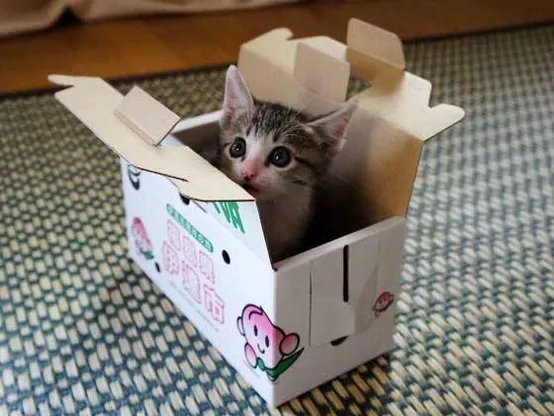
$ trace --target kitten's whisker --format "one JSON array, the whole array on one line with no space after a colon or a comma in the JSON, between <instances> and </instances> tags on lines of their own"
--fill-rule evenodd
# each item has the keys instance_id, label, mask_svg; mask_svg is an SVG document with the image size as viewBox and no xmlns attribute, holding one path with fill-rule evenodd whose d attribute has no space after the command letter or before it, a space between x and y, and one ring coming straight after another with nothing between
<instances>
[{"instance_id":1,"label":"kitten's whisker","mask_svg":"<svg viewBox=\"0 0 554 416\"><path fill-rule=\"evenodd\" d=\"M288 120L283 126L282 126L278 129L278 133L279 135L284 134L290 130L291 126L293 120L289 119Z\"/></svg>"},{"instance_id":2,"label":"kitten's whisker","mask_svg":"<svg viewBox=\"0 0 554 416\"><path fill-rule=\"evenodd\" d=\"M310 184L309 183L299 179L296 179L291 181L291 183L292 183L299 186L306 187L310 186Z\"/></svg>"},{"instance_id":3,"label":"kitten's whisker","mask_svg":"<svg viewBox=\"0 0 554 416\"><path fill-rule=\"evenodd\" d=\"M286 136L291 132L296 131L299 127L299 125L298 124L294 124L282 129L278 132L278 135L281 137Z\"/></svg>"},{"instance_id":4,"label":"kitten's whisker","mask_svg":"<svg viewBox=\"0 0 554 416\"><path fill-rule=\"evenodd\" d=\"M287 108L286 120L287 120L285 125L280 128L278 134L280 135L284 135L291 131L292 130L298 127L298 122L297 118L298 116L301 112L297 110L294 110L295 112L293 116L290 116L291 111L294 111L290 108L291 107Z\"/></svg>"},{"instance_id":5,"label":"kitten's whisker","mask_svg":"<svg viewBox=\"0 0 554 416\"><path fill-rule=\"evenodd\" d=\"M333 171L328 171L326 175L330 177L333 177L339 179L344 182L349 183L351 183L352 182L343 175Z\"/></svg>"},{"instance_id":6,"label":"kitten's whisker","mask_svg":"<svg viewBox=\"0 0 554 416\"><path fill-rule=\"evenodd\" d=\"M319 188L319 192L323 191L323 193L336 193L332 190L338 187L345 188L345 187L350 188L353 192L358 192L358 188L352 181L341 175L334 172L328 172L318 188Z\"/></svg>"}]
</instances>

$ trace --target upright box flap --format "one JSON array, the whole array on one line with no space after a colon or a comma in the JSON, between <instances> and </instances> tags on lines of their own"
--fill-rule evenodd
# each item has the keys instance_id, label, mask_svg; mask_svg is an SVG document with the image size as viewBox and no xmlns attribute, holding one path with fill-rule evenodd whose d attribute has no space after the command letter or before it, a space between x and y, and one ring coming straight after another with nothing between
<instances>
[{"instance_id":1,"label":"upright box flap","mask_svg":"<svg viewBox=\"0 0 554 416\"><path fill-rule=\"evenodd\" d=\"M460 107L444 104L429 108L431 83L406 71L401 41L396 35L353 18L349 23L346 45L326 37L315 37L293 40L289 29L277 29L248 42L241 47L238 66L253 95L258 99L278 102L315 115L320 115L334 110L346 100L350 75L355 74L369 81L371 87L352 98L357 101L359 107L350 124L346 147L336 159L329 176L340 177L352 184L366 208L364 221L377 222L389 217L405 215L415 179L423 142L462 119L465 113Z\"/></svg>"},{"instance_id":2,"label":"upright box flap","mask_svg":"<svg viewBox=\"0 0 554 416\"><path fill-rule=\"evenodd\" d=\"M165 129L175 124L175 118L159 103L148 97L144 91L135 89L126 98L102 79L93 77L80 77L53 75L48 78L54 83L71 87L55 93L56 98L78 118L99 138L117 154L139 169L163 175L173 179L181 194L187 198L205 201L254 201L253 197L187 146L165 148L156 146L163 138ZM149 115L143 120L139 120L142 115ZM145 110L152 112L147 114Z\"/></svg>"},{"instance_id":3,"label":"upright box flap","mask_svg":"<svg viewBox=\"0 0 554 416\"><path fill-rule=\"evenodd\" d=\"M350 19L347 31L347 46L350 52L355 51L364 57L380 63L384 67L388 67L391 71L401 72L405 70L405 60L401 40L397 35L357 19Z\"/></svg>"}]
</instances>

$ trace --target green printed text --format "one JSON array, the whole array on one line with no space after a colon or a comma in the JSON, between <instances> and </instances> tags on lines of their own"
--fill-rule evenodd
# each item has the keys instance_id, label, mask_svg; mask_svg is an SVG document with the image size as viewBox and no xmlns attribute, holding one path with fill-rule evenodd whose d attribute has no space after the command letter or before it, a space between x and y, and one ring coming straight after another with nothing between
<instances>
[{"instance_id":1,"label":"green printed text","mask_svg":"<svg viewBox=\"0 0 554 416\"><path fill-rule=\"evenodd\" d=\"M211 242L199 231L184 217L172 206L169 204L167 204L167 211L170 216L177 221L178 224L180 225L194 238L205 248L211 253L213 253L213 246Z\"/></svg>"},{"instance_id":2,"label":"green printed text","mask_svg":"<svg viewBox=\"0 0 554 416\"><path fill-rule=\"evenodd\" d=\"M223 214L227 222L231 224L235 228L239 230L244 234L245 234L244 226L240 215L238 202L213 202L214 207L219 214Z\"/></svg>"}]
</instances>

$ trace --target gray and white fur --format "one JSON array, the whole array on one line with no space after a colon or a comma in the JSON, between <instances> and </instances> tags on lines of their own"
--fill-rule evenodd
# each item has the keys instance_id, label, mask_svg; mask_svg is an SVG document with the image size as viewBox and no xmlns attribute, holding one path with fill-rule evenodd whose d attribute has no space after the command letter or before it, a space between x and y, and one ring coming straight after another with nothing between
<instances>
[{"instance_id":1,"label":"gray and white fur","mask_svg":"<svg viewBox=\"0 0 554 416\"><path fill-rule=\"evenodd\" d=\"M239 71L234 65L226 73L225 95L220 125L221 130L218 149L217 165L221 171L255 197L271 258L276 261L292 255L304 236L312 214L313 206L314 186L327 170L334 157L339 153L345 144L346 132L352 116L357 107L355 103L347 103L330 114L320 117L314 117L279 104L256 100L251 94Z\"/></svg>"}]
</instances>

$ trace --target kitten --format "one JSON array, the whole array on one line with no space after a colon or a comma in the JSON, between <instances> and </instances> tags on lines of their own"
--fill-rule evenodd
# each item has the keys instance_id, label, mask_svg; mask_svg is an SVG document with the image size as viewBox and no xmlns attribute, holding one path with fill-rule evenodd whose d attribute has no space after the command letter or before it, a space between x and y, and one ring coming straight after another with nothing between
<instances>
[{"instance_id":1,"label":"kitten","mask_svg":"<svg viewBox=\"0 0 554 416\"><path fill-rule=\"evenodd\" d=\"M303 237L312 216L314 189L317 182L327 170L334 157L339 153L345 144L346 132L352 116L358 106L354 103L347 103L330 114L316 118L276 103L256 100L251 94L237 68L231 65L226 75L224 105L219 123L221 131L219 141L217 163L218 168L252 195L256 200L270 254L274 262L294 254Z\"/></svg>"}]
</instances>

